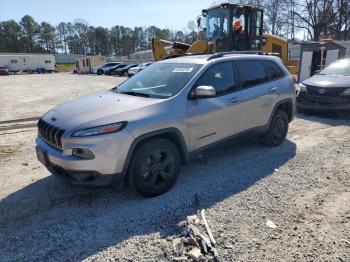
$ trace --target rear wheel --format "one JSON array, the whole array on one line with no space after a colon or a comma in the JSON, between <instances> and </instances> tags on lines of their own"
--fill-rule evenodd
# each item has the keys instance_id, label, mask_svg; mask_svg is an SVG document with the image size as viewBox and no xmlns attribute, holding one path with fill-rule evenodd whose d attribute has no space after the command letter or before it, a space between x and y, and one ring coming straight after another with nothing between
<instances>
[{"instance_id":1,"label":"rear wheel","mask_svg":"<svg viewBox=\"0 0 350 262\"><path fill-rule=\"evenodd\" d=\"M180 154L176 146L166 139L156 138L158 139L153 139L146 142L136 149L129 171L128 178L128 182L132 189L143 196L150 197L156 196L162 194L170 189L176 181L179 173L180 163Z\"/></svg>"},{"instance_id":2,"label":"rear wheel","mask_svg":"<svg viewBox=\"0 0 350 262\"><path fill-rule=\"evenodd\" d=\"M268 129L265 135L264 140L265 144L269 146L278 146L282 144L286 137L288 132L289 119L285 111L283 110L277 110L273 117L271 121Z\"/></svg>"}]
</instances>

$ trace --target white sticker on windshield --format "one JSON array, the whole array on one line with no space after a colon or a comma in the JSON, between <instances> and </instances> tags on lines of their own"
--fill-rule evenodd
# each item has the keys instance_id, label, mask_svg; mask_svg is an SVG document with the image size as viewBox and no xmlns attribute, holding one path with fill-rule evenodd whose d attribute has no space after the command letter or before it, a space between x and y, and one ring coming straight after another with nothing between
<instances>
[{"instance_id":1,"label":"white sticker on windshield","mask_svg":"<svg viewBox=\"0 0 350 262\"><path fill-rule=\"evenodd\" d=\"M175 72L188 73L192 72L193 68L174 68L172 72Z\"/></svg>"}]
</instances>

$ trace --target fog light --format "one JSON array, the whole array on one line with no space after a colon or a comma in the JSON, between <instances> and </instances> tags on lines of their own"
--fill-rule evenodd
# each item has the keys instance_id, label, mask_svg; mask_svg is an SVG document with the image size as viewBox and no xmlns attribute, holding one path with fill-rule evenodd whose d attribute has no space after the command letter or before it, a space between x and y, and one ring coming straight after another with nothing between
<instances>
[{"instance_id":1,"label":"fog light","mask_svg":"<svg viewBox=\"0 0 350 262\"><path fill-rule=\"evenodd\" d=\"M74 148L72 151L72 155L83 158L90 159L94 159L95 156L94 156L93 152L88 149L84 148Z\"/></svg>"}]
</instances>

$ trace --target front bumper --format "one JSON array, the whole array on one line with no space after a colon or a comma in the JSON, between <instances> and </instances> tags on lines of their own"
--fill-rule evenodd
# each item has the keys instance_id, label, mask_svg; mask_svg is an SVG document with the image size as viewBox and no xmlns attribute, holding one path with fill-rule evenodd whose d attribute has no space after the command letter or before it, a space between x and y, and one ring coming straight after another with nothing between
<instances>
[{"instance_id":1,"label":"front bumper","mask_svg":"<svg viewBox=\"0 0 350 262\"><path fill-rule=\"evenodd\" d=\"M124 181L124 176L126 172L124 164L132 141L130 133L125 129L117 133L94 137L84 138L70 138L62 141L62 150L53 147L44 141L42 137L37 138L36 143L38 158L53 175L70 184L74 185L94 187L107 185L116 182L120 182ZM82 158L72 155L72 148L87 148L94 153L95 158L91 159ZM39 158L39 153L45 156Z\"/></svg>"},{"instance_id":2,"label":"front bumper","mask_svg":"<svg viewBox=\"0 0 350 262\"><path fill-rule=\"evenodd\" d=\"M297 99L297 106L299 109L314 110L350 110L350 96L316 96L308 95L307 93L303 92L298 94Z\"/></svg>"}]
</instances>

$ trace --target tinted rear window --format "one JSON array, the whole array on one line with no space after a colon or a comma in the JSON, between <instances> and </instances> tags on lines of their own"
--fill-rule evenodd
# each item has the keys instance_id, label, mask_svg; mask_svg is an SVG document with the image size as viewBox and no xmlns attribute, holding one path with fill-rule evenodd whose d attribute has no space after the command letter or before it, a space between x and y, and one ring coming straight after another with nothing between
<instances>
[{"instance_id":1,"label":"tinted rear window","mask_svg":"<svg viewBox=\"0 0 350 262\"><path fill-rule=\"evenodd\" d=\"M268 77L264 66L261 61L241 61L237 62L240 79L242 87L245 88L260 84L268 81Z\"/></svg>"},{"instance_id":2,"label":"tinted rear window","mask_svg":"<svg viewBox=\"0 0 350 262\"><path fill-rule=\"evenodd\" d=\"M269 75L269 79L271 80L276 79L283 76L284 75L283 72L280 67L273 62L271 61L264 61L264 64Z\"/></svg>"}]
</instances>

